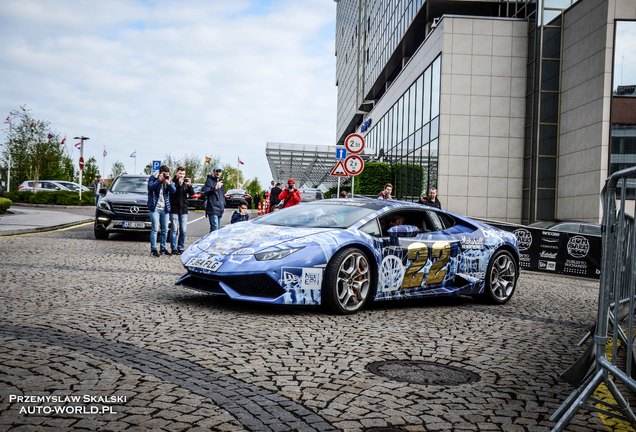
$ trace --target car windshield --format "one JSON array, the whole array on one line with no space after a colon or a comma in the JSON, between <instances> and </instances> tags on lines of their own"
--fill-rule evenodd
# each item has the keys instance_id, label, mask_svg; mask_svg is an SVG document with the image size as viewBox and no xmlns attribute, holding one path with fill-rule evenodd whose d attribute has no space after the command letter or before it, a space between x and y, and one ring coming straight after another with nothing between
<instances>
[{"instance_id":1,"label":"car windshield","mask_svg":"<svg viewBox=\"0 0 636 432\"><path fill-rule=\"evenodd\" d=\"M111 187L111 192L130 193L144 193L144 194L148 192L148 177L118 177L113 183Z\"/></svg>"},{"instance_id":2,"label":"car windshield","mask_svg":"<svg viewBox=\"0 0 636 432\"><path fill-rule=\"evenodd\" d=\"M193 184L193 186L192 186L195 193L201 192L201 189L202 191L204 185L202 184Z\"/></svg>"},{"instance_id":3,"label":"car windshield","mask_svg":"<svg viewBox=\"0 0 636 432\"><path fill-rule=\"evenodd\" d=\"M232 189L228 191L227 190L226 194L239 194L244 195L246 191L237 189Z\"/></svg>"},{"instance_id":4,"label":"car windshield","mask_svg":"<svg viewBox=\"0 0 636 432\"><path fill-rule=\"evenodd\" d=\"M375 210L364 207L334 204L314 205L303 205L301 204L268 214L254 221L254 223L271 225L297 227L326 228L348 228L356 222L373 212Z\"/></svg>"}]
</instances>

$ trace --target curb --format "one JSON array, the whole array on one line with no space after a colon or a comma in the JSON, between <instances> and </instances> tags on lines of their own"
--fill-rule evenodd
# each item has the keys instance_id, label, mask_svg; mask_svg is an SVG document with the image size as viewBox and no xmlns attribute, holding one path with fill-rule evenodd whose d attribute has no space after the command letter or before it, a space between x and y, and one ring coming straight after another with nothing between
<instances>
[{"instance_id":1,"label":"curb","mask_svg":"<svg viewBox=\"0 0 636 432\"><path fill-rule=\"evenodd\" d=\"M91 218L78 221L50 226L45 226L32 228L11 230L7 231L0 231L0 238L5 237L26 234L40 233L44 232L53 231L61 229L68 228L88 223L91 223L95 220Z\"/></svg>"},{"instance_id":2,"label":"curb","mask_svg":"<svg viewBox=\"0 0 636 432\"><path fill-rule=\"evenodd\" d=\"M24 207L47 208L59 208L74 209L95 208L95 205L87 205L83 206L77 205L67 205L45 204L37 204L27 203L13 202L11 207Z\"/></svg>"}]
</instances>

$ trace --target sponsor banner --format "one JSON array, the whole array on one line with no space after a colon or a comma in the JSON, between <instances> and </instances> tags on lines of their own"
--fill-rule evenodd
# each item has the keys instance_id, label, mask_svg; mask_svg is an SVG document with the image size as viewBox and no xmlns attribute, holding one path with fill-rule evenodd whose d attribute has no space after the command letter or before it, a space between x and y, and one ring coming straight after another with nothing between
<instances>
[{"instance_id":1,"label":"sponsor banner","mask_svg":"<svg viewBox=\"0 0 636 432\"><path fill-rule=\"evenodd\" d=\"M602 247L602 237L598 236L552 231L516 225L502 225L489 223L497 227L514 233L517 238L520 256L520 265L522 269L600 279L600 271Z\"/></svg>"}]
</instances>

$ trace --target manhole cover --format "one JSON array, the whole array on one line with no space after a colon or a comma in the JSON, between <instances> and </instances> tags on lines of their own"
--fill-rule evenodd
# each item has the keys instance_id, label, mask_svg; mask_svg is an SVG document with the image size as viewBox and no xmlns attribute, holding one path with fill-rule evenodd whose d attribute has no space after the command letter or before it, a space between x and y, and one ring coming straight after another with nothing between
<instances>
[{"instance_id":1,"label":"manhole cover","mask_svg":"<svg viewBox=\"0 0 636 432\"><path fill-rule=\"evenodd\" d=\"M432 362L422 361L395 360L391 361L380 361L371 363L366 366L367 370L374 374L398 381L426 385L435 385L452 386L470 383L479 381L480 376L472 372L457 367L440 365Z\"/></svg>"}]
</instances>

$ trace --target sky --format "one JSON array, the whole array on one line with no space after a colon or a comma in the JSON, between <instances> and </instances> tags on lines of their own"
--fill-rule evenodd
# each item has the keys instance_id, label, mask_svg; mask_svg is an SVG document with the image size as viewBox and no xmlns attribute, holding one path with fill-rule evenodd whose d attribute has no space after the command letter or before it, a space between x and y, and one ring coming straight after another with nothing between
<instances>
[{"instance_id":1,"label":"sky","mask_svg":"<svg viewBox=\"0 0 636 432\"><path fill-rule=\"evenodd\" d=\"M34 0L1 0L0 6L0 111L3 120L12 111L24 106L30 110L33 117L50 123L51 132L67 139L67 145L74 162L79 160L79 152L73 148L73 136L86 135L84 158L96 157L100 170L108 175L115 160L123 162L128 173L135 173L135 160L129 156L136 150L136 172L153 160L163 160L167 153L178 159L190 154L217 156L225 164L236 166L239 157L245 162L240 168L247 179L258 178L263 187L272 179L265 153L266 142L333 145L336 139L335 32L336 4L330 0ZM6 126L0 135L0 143L6 140Z\"/></svg>"},{"instance_id":2,"label":"sky","mask_svg":"<svg viewBox=\"0 0 636 432\"><path fill-rule=\"evenodd\" d=\"M618 85L636 85L636 56L634 56L636 44L636 21L618 21L616 27L616 51L614 57L614 91Z\"/></svg>"}]
</instances>

